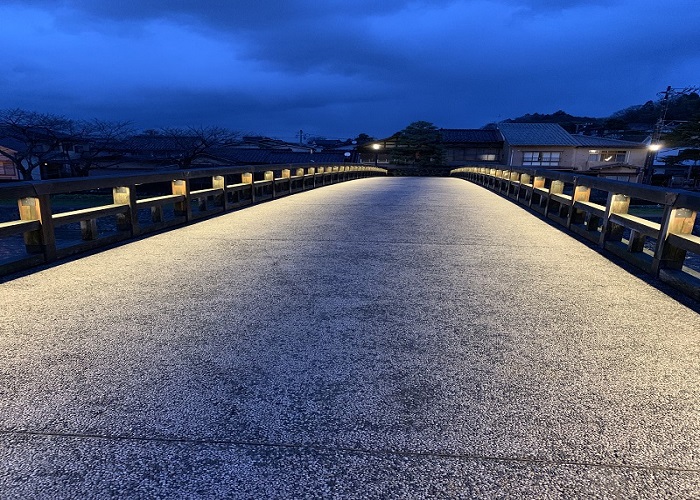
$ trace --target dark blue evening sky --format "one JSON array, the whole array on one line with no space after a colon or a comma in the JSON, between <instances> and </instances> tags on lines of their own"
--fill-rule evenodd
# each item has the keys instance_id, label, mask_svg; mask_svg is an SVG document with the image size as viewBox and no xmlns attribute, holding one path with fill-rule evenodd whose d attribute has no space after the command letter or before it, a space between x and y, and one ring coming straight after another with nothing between
<instances>
[{"instance_id":1,"label":"dark blue evening sky","mask_svg":"<svg viewBox=\"0 0 700 500\"><path fill-rule=\"evenodd\" d=\"M21 108L81 118L132 120L137 127L217 125L291 140L300 129L309 134L344 139L364 132L381 138L416 120L426 120L446 128L479 127L486 123L533 112L552 112L562 109L573 114L606 116L619 109L651 99L668 85L679 87L700 84L700 8L698 0L433 0L429 1L309 0L261 1L189 0L0 0L0 56L0 108Z\"/></svg>"}]
</instances>

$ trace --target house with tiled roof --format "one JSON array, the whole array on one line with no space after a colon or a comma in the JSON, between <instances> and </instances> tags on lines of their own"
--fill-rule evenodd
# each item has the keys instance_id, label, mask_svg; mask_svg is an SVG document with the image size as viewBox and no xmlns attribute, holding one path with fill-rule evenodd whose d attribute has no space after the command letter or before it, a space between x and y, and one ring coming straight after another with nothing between
<instances>
[{"instance_id":1,"label":"house with tiled roof","mask_svg":"<svg viewBox=\"0 0 700 500\"><path fill-rule=\"evenodd\" d=\"M279 149L245 149L229 148L224 150L214 150L212 153L229 165L293 164L314 163L341 163L355 160L353 155L346 156L344 151L329 151L315 152L311 150L304 152Z\"/></svg>"},{"instance_id":2,"label":"house with tiled roof","mask_svg":"<svg viewBox=\"0 0 700 500\"><path fill-rule=\"evenodd\" d=\"M605 138L570 134L557 124L551 123L500 123L497 127L503 137L504 143L503 151L505 164L509 166L519 166L569 171L581 171L594 175L634 181L643 167L647 153L646 144Z\"/></svg>"},{"instance_id":3,"label":"house with tiled roof","mask_svg":"<svg viewBox=\"0 0 700 500\"><path fill-rule=\"evenodd\" d=\"M7 126L0 128L0 180L19 180L21 176L19 170L29 170L34 180L46 179L67 176L71 176L70 154L77 143L66 134L39 127L33 127L15 128ZM21 163L22 167L18 167L17 160Z\"/></svg>"},{"instance_id":4,"label":"house with tiled roof","mask_svg":"<svg viewBox=\"0 0 700 500\"><path fill-rule=\"evenodd\" d=\"M445 154L445 166L462 166L468 164L497 164L502 163L503 138L497 130L477 129L443 129L438 130L437 138ZM392 157L391 152L396 147L400 132L387 138L369 142L358 147L360 162L369 163L375 162L388 165Z\"/></svg>"},{"instance_id":5,"label":"house with tiled roof","mask_svg":"<svg viewBox=\"0 0 700 500\"><path fill-rule=\"evenodd\" d=\"M642 171L649 151L647 144L643 143L601 137L573 135L579 145L574 156L574 170L588 171L602 177L634 182Z\"/></svg>"},{"instance_id":6,"label":"house with tiled roof","mask_svg":"<svg viewBox=\"0 0 700 500\"><path fill-rule=\"evenodd\" d=\"M502 163L503 138L497 130L481 129L439 129L439 135L445 154L445 161L448 166L457 166L472 163Z\"/></svg>"},{"instance_id":7,"label":"house with tiled roof","mask_svg":"<svg viewBox=\"0 0 700 500\"><path fill-rule=\"evenodd\" d=\"M16 167L10 157L15 156L18 151L24 146L10 137L4 137L0 130L0 181L12 181L19 180L19 174Z\"/></svg>"},{"instance_id":8,"label":"house with tiled roof","mask_svg":"<svg viewBox=\"0 0 700 500\"><path fill-rule=\"evenodd\" d=\"M549 123L501 123L496 125L504 140L504 163L509 166L543 167L550 168L571 170L574 162L574 152L578 144L570 134L557 124Z\"/></svg>"}]
</instances>

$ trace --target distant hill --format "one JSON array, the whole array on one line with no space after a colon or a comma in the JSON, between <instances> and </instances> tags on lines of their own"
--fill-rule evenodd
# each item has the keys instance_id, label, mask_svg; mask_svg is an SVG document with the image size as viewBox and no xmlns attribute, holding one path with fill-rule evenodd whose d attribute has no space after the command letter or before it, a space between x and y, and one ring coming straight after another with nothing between
<instances>
[{"instance_id":1,"label":"distant hill","mask_svg":"<svg viewBox=\"0 0 700 500\"><path fill-rule=\"evenodd\" d=\"M696 93L689 94L676 96L670 99L668 109L666 116L666 121L686 121L700 118L700 96ZM629 107L615 113L609 118L619 119L628 123L635 123L654 124L658 119L662 110L662 104L660 100L658 101L648 101L642 105L638 105Z\"/></svg>"},{"instance_id":2,"label":"distant hill","mask_svg":"<svg viewBox=\"0 0 700 500\"><path fill-rule=\"evenodd\" d=\"M593 124L598 124L604 120L598 118L574 116L569 114L562 110L549 114L542 114L538 113L530 114L526 114L517 118L504 120L507 123L557 123L570 133L577 133L583 126Z\"/></svg>"},{"instance_id":3,"label":"distant hill","mask_svg":"<svg viewBox=\"0 0 700 500\"><path fill-rule=\"evenodd\" d=\"M648 101L644 104L631 106L618 111L607 117L574 116L560 110L550 114L533 113L510 119L503 120L508 123L557 123L570 133L583 133L591 135L615 135L633 140L633 136L643 136L645 131L651 129L660 117L662 110L662 104L660 99L659 101ZM696 92L686 95L681 95L671 98L666 116L666 122L696 120L700 119L700 97ZM495 124L490 124L485 127L489 128Z\"/></svg>"}]
</instances>

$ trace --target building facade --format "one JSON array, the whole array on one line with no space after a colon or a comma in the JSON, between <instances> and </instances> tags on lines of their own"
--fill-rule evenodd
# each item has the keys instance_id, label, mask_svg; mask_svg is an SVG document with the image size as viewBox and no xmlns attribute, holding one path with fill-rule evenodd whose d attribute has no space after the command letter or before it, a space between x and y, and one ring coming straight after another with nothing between
<instances>
[{"instance_id":1,"label":"building facade","mask_svg":"<svg viewBox=\"0 0 700 500\"><path fill-rule=\"evenodd\" d=\"M503 154L505 159L505 165L535 168L544 168L556 170L586 172L587 174L627 181L636 181L646 161L648 150L646 144L598 137L570 134L557 124L543 123L501 123L497 126L504 140Z\"/></svg>"}]
</instances>

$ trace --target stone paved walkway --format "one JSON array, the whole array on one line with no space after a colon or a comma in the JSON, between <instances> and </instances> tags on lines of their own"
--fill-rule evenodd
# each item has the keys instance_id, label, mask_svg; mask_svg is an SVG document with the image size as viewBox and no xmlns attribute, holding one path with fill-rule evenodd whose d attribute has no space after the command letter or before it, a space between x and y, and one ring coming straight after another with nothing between
<instances>
[{"instance_id":1,"label":"stone paved walkway","mask_svg":"<svg viewBox=\"0 0 700 500\"><path fill-rule=\"evenodd\" d=\"M439 178L375 178L344 183L281 199L149 238L0 284L0 498L534 498L698 498L700 494L700 315L517 206L463 180Z\"/></svg>"}]
</instances>

